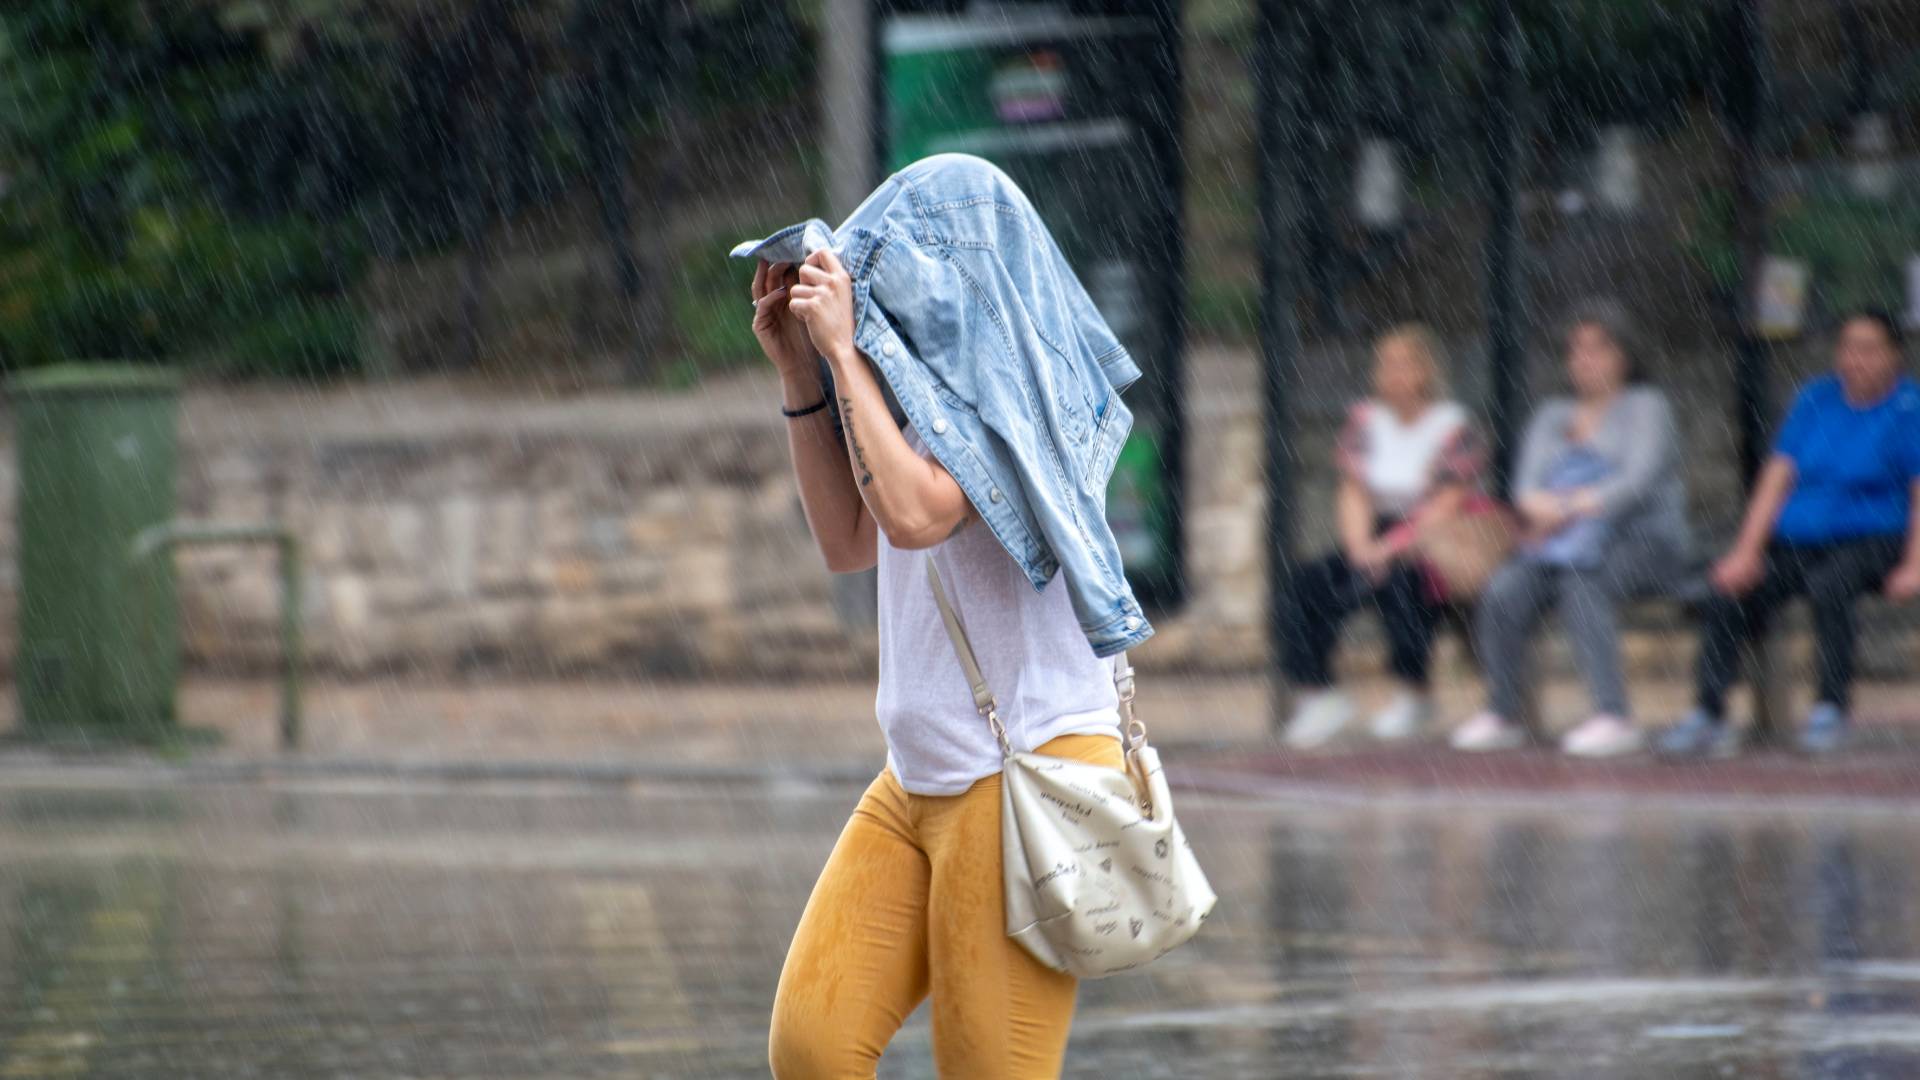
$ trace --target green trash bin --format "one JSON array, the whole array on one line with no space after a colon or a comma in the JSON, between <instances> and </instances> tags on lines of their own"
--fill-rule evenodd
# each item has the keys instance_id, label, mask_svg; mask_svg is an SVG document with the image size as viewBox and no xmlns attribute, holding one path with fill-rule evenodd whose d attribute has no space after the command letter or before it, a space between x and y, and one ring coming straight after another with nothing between
<instances>
[{"instance_id":1,"label":"green trash bin","mask_svg":"<svg viewBox=\"0 0 1920 1080\"><path fill-rule=\"evenodd\" d=\"M75 363L28 371L7 382L16 422L19 597L17 689L23 730L31 736L51 738L151 738L173 731L179 657L176 600L170 553L164 544L140 550L143 531L166 525L175 513L177 379L167 372L127 364Z\"/></svg>"}]
</instances>

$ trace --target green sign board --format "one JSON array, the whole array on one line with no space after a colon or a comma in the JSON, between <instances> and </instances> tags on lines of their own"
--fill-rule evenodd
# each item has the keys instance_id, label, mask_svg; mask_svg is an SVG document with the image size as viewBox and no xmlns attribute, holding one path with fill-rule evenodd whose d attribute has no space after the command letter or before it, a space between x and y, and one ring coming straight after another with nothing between
<instances>
[{"instance_id":1,"label":"green sign board","mask_svg":"<svg viewBox=\"0 0 1920 1080\"><path fill-rule=\"evenodd\" d=\"M992 160L1020 184L1044 219L1102 314L1146 370L1151 370L1165 338L1142 294L1155 182L1134 116L1142 115L1140 79L1130 78L1126 59L1151 46L1152 25L1144 19L1082 17L1041 10L1002 9L956 16L902 16L889 20L884 34L888 169L896 169L930 154L964 152ZM1129 576L1143 593L1158 593L1174 572L1177 545L1154 408L1136 408L1135 430L1120 455L1108 493L1108 513Z\"/></svg>"}]
</instances>

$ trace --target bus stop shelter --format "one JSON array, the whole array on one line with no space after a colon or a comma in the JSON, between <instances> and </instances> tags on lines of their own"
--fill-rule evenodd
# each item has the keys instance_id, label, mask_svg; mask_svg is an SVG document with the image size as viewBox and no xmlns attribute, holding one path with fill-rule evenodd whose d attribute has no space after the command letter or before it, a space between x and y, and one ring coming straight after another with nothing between
<instances>
[{"instance_id":1,"label":"bus stop shelter","mask_svg":"<svg viewBox=\"0 0 1920 1080\"><path fill-rule=\"evenodd\" d=\"M1423 137L1419 95L1456 95L1470 110L1458 132L1480 236L1462 303L1477 309L1479 404L1496 447L1514 447L1530 396L1528 364L1543 322L1535 284L1555 269L1530 240L1528 212L1541 184L1541 146L1554 131L1631 163L1633 127L1663 88L1691 86L1707 103L1730 243L1716 338L1732 376L1714 410L1734 432L1739 474L1749 485L1763 463L1776 404L1774 348L1757 299L1770 272L1770 222L1793 170L1781 159L1823 123L1847 137L1855 187L1893 176L1888 113L1912 102L1902 90L1920 52L1879 32L1892 5L1878 1L1720 0L1700 5L1594 5L1594 20L1555 56L1541 30L1552 13L1519 0L1394 0L1364 10L1330 0L1251 0L1247 75L1253 91L1258 364L1261 372L1268 551L1267 641L1279 644L1294 539L1305 509L1296 496L1295 400L1316 359L1307 337L1380 329L1383 319L1341 315L1342 242L1327 223L1344 218L1361 234L1389 234L1409 200L1401 157ZM1047 4L970 4L955 0L828 0L821 58L833 208L850 209L884 173L923 153L960 148L1009 164L1070 235L1063 243L1103 309L1121 317L1153 385L1140 424L1162 549L1127 565L1149 611L1180 605L1186 318L1182 290L1141 291L1140 267L1184 281L1183 7L1171 0L1085 0ZM1583 60L1619 83L1623 109L1572 100L1549 61L1580 77ZM1596 181L1594 205L1630 206L1635 186L1630 166L1624 179ZM1465 76L1425 70L1437 39L1467 57ZM1760 738L1776 731L1774 694L1758 694ZM1627 33L1651 34L1677 55L1641 55ZM1652 22L1613 21L1628 7ZM1105 228L1107 246L1080 242ZM1798 66L1782 79L1782 54ZM1118 127L1126 138L1102 149Z\"/></svg>"}]
</instances>

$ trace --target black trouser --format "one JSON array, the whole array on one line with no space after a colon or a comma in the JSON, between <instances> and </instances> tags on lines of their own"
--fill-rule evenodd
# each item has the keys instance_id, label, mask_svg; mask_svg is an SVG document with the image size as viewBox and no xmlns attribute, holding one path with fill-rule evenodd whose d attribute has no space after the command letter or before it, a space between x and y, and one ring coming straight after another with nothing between
<instances>
[{"instance_id":1,"label":"black trouser","mask_svg":"<svg viewBox=\"0 0 1920 1080\"><path fill-rule=\"evenodd\" d=\"M1332 658L1345 617L1369 602L1378 610L1388 637L1393 674L1411 684L1424 687L1439 608L1427 601L1421 572L1406 562L1396 562L1378 587L1352 567L1342 554L1335 553L1300 568L1293 576L1289 616L1285 621L1283 668L1296 686L1322 688L1333 685Z\"/></svg>"},{"instance_id":2,"label":"black trouser","mask_svg":"<svg viewBox=\"0 0 1920 1080\"><path fill-rule=\"evenodd\" d=\"M1742 645L1763 635L1772 613L1790 598L1804 594L1811 604L1818 665L1818 701L1831 703L1846 711L1850 702L1855 632L1853 607L1856 597L1879 588L1903 555L1903 537L1887 536L1814 545L1773 544L1768 547L1766 573L1756 588L1738 599L1716 594L1704 607L1697 675L1699 706L1715 718L1723 714L1726 692L1737 676Z\"/></svg>"}]
</instances>

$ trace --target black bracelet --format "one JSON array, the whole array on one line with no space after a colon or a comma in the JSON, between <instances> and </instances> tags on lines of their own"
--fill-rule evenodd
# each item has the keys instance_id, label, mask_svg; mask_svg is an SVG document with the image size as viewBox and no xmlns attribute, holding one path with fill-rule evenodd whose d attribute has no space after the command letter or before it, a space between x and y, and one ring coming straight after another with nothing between
<instances>
[{"instance_id":1,"label":"black bracelet","mask_svg":"<svg viewBox=\"0 0 1920 1080\"><path fill-rule=\"evenodd\" d=\"M781 409L783 416L790 418L802 417L821 410L827 407L828 401L824 397L818 402L805 408L795 411L786 409L783 405Z\"/></svg>"}]
</instances>

